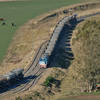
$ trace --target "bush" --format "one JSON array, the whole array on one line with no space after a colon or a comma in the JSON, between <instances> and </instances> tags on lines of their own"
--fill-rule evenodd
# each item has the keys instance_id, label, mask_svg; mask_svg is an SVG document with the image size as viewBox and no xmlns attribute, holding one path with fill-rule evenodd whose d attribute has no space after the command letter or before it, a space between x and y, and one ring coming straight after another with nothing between
<instances>
[{"instance_id":1,"label":"bush","mask_svg":"<svg viewBox=\"0 0 100 100\"><path fill-rule=\"evenodd\" d=\"M45 81L44 84L46 87L51 87L52 86L52 82L53 84L55 80L52 76L48 76Z\"/></svg>"},{"instance_id":2,"label":"bush","mask_svg":"<svg viewBox=\"0 0 100 100\"><path fill-rule=\"evenodd\" d=\"M36 91L34 92L34 96L40 96L40 93Z\"/></svg>"},{"instance_id":3,"label":"bush","mask_svg":"<svg viewBox=\"0 0 100 100\"><path fill-rule=\"evenodd\" d=\"M52 84L55 84L55 87L59 87L60 83L60 80L57 80L51 76L48 76L45 82L44 81L44 86L48 87L52 87Z\"/></svg>"},{"instance_id":4,"label":"bush","mask_svg":"<svg viewBox=\"0 0 100 100\"><path fill-rule=\"evenodd\" d=\"M34 99L30 96L26 98L24 99L26 100L32 100Z\"/></svg>"},{"instance_id":5,"label":"bush","mask_svg":"<svg viewBox=\"0 0 100 100\"><path fill-rule=\"evenodd\" d=\"M22 100L22 98L21 97L17 97L16 100Z\"/></svg>"},{"instance_id":6,"label":"bush","mask_svg":"<svg viewBox=\"0 0 100 100\"><path fill-rule=\"evenodd\" d=\"M73 51L75 55L75 60L73 62L72 66L70 66L68 73L69 78L66 79L70 79L71 83L73 79L73 82L75 81L75 83L77 86L77 88L80 88L80 91L85 92L83 91L89 92L94 91L96 83L100 83L100 53L100 33L99 35L100 31L100 20L99 18L97 19L92 19L88 21L87 20L85 21L77 27L75 32L76 35L73 37L72 42L74 42L73 49ZM74 87L74 83L70 84L73 85L73 86L71 86L71 88L75 88ZM74 91L76 90L76 86L75 89ZM75 42L73 41L77 41Z\"/></svg>"}]
</instances>

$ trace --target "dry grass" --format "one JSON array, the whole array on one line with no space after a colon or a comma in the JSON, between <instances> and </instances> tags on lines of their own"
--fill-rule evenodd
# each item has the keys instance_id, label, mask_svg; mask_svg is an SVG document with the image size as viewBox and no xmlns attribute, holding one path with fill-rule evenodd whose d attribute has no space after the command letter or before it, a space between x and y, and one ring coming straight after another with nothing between
<instances>
[{"instance_id":1,"label":"dry grass","mask_svg":"<svg viewBox=\"0 0 100 100\"><path fill-rule=\"evenodd\" d=\"M92 13L100 12L100 8L97 8L83 12L80 11L78 15L80 17L81 16L88 15Z\"/></svg>"},{"instance_id":2,"label":"dry grass","mask_svg":"<svg viewBox=\"0 0 100 100\"><path fill-rule=\"evenodd\" d=\"M59 98L63 97L61 98L68 96L66 95L71 95L75 94L76 95L80 93L82 83L81 85L81 82L83 83L82 89L83 88L85 84L84 83L82 79L83 75L80 73L81 69L86 67L86 66L83 65L87 62L84 62L82 58L85 56L85 52L84 51L83 53L84 47L86 51L89 52L93 49L94 51L93 47L91 50L90 46L92 43L96 43L97 44L93 44L95 48L96 51L92 52L94 54L90 55L87 56L90 56L92 59L92 55L95 55L95 57L98 53L100 48L96 46L100 45L100 44L99 40L100 41L99 37L100 37L99 33L96 34L98 34L97 36L98 38L94 37L92 40L92 34L90 33L91 34L89 38L90 38L91 42L89 43L90 45L89 44L87 48L86 44L87 46L86 41L88 41L89 39L86 40L86 37L84 40L80 39L76 40L76 43L74 40L74 45L71 41L72 46L73 54L74 52L75 59L69 69L69 73L67 77L66 77L62 83L61 87L62 91L63 92L56 96L58 98L61 97ZM99 59L100 57L96 56L98 57L93 58L93 59L92 63L93 62L95 58L95 61L97 61L94 67L96 67L97 64L99 68ZM97 22L100 21L100 15L95 17L94 17L88 20L96 20ZM74 37L75 38L76 38L79 33L77 32L77 30L77 28L76 29L72 37L72 41ZM81 30L80 26L81 28L86 22L87 21L80 23L77 27L80 28ZM83 97L83 99L82 100L84 99L88 100L88 98L87 97ZM79 83L76 81L78 78ZM85 42L83 47L83 41ZM87 66L86 70L87 68L87 71L89 66ZM87 86L86 84L85 89ZM94 97L96 100L95 96ZM78 33L77 35L76 33ZM87 59L86 57L85 59ZM80 79L81 81L79 81ZM78 99L80 100L82 99ZM89 100L91 100L90 98ZM90 97L91 99L91 96Z\"/></svg>"},{"instance_id":3,"label":"dry grass","mask_svg":"<svg viewBox=\"0 0 100 100\"><path fill-rule=\"evenodd\" d=\"M55 18L49 21L48 19L48 22L43 21L38 24L34 24L34 20L31 21L23 26L18 30L16 35L13 40L13 41L8 50L7 56L6 57L1 66L3 67L0 67L3 70L0 70L0 73L4 72L5 74L5 68L7 72L8 71L14 68L21 67L25 68L29 65L32 60L34 56L34 55L41 44L45 41L49 39L51 32L52 34L53 29L57 22L60 18L56 17ZM5 67L6 66L8 67Z\"/></svg>"},{"instance_id":4,"label":"dry grass","mask_svg":"<svg viewBox=\"0 0 100 100\"><path fill-rule=\"evenodd\" d=\"M43 86L42 88L41 83L43 83L45 81L46 77L52 75L53 72L54 74L53 73L54 77L57 72L57 74L59 73L52 68L51 68L47 70L43 75L42 79L40 79L37 85L30 90L30 94L34 93L32 92L36 90L39 91L40 91L40 93L47 99L45 100L50 100L48 99L53 100L57 100L59 98L67 97L65 96L70 92L72 96L73 93L71 92L72 90L70 90L70 88L69 84L75 88L78 86L76 84L72 85L74 84L72 83L75 82L70 79L69 83L67 79L66 78L66 76L61 85L60 91L61 89L61 92L56 92L56 94L54 96L50 95L49 94L49 99L46 95L45 93L44 95ZM78 88L76 89L76 93L77 95ZM28 94L26 91L26 98ZM92 10L88 10L90 12L91 11L92 14ZM66 70L63 72L67 73ZM74 93L75 91L75 89L73 89ZM61 71L64 69L60 69ZM76 63L73 64L76 65ZM59 69L58 67L57 69ZM72 73L74 73L73 71ZM75 52L75 49L74 50Z\"/></svg>"},{"instance_id":5,"label":"dry grass","mask_svg":"<svg viewBox=\"0 0 100 100\"><path fill-rule=\"evenodd\" d=\"M77 5L69 6L69 7L64 7L58 10L55 10L55 11L42 15L41 16L29 21L29 22L24 25L19 30L17 30L16 35L14 36L13 40L10 46L9 45L8 52L7 52L7 55L3 61L3 63L0 65L0 74L3 74L10 71L11 70L15 68L20 68L21 67L21 68L27 68L31 62L37 50L41 44L42 44L44 41L48 40L50 36L50 34L52 34L53 30L58 21L61 19L63 16L71 14L71 13L67 13L67 14L63 13L64 10L68 10L69 8L73 8L73 12L75 12L75 8L77 10L76 8L78 7L79 8L80 7L80 5L82 5L82 4L77 4ZM80 16L80 11L82 15L86 14L86 13L83 12L87 12L87 15L88 13L92 13L97 11L97 12L100 11L100 9L99 8L100 6L99 6L99 3L95 5L94 4L92 9L91 3L90 2L88 7L88 11L86 11L86 7L85 7L86 4L83 4L85 8L85 10L78 9L78 12L77 13L79 13L79 16ZM93 8L96 8L95 10L92 10ZM96 7L98 7L97 9ZM91 10L89 10L90 8ZM54 16L52 16L53 14Z\"/></svg>"},{"instance_id":6,"label":"dry grass","mask_svg":"<svg viewBox=\"0 0 100 100\"><path fill-rule=\"evenodd\" d=\"M50 12L49 14L45 14L41 16L36 18L36 19L31 20L23 26L18 30L17 30L16 34L13 39L13 41L8 50L7 56L6 57L1 65L3 67L0 67L0 74L4 74L4 73L9 71L14 68L18 68L20 67L27 68L31 62L36 52L39 47L44 41L48 40L54 29L54 28L59 20L63 17L70 14L70 13L65 14L61 12L65 9L68 9L68 7L65 8L63 8L59 10L55 11L52 13ZM25 93L28 94L33 92L33 90L37 90L41 88L40 87L42 88L40 84L42 83L49 74L51 74L51 73L53 69L49 69L45 74L41 80L39 80L38 84L29 91ZM80 11L80 10L77 12L79 15L80 16L86 15L86 13L84 12L91 13L100 11L100 9L99 7L95 9L94 7L94 9L90 7L91 8L87 10L88 11L84 10ZM55 12L59 12L57 14L57 16L50 17L46 17L49 16L55 13ZM58 93L53 99L62 95ZM66 82L63 84L66 85ZM22 96L24 95L26 94L22 94ZM72 9L72 6L69 7L71 7ZM80 13L81 11L81 15ZM65 90L65 87L64 88ZM74 5L73 8L74 6L75 7Z\"/></svg>"}]
</instances>

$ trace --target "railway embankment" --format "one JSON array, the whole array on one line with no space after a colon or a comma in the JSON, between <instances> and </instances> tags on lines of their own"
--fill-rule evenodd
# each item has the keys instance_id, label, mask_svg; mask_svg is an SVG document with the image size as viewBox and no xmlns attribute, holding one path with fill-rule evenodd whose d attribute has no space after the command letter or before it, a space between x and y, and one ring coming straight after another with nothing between
<instances>
[{"instance_id":1,"label":"railway embankment","mask_svg":"<svg viewBox=\"0 0 100 100\"><path fill-rule=\"evenodd\" d=\"M49 39L50 35L52 34L53 30L57 23L62 17L67 16L75 12L79 13L79 17L81 12L82 15L87 14L94 12L92 13L99 11L99 5L100 3L86 3L82 4L79 4L67 7L64 7L60 9L48 13L40 16L32 20L31 20L23 26L17 31L15 36L11 45L9 46L7 55L1 65L3 67L0 67L0 72L1 74L5 74L5 69L9 72L11 70L15 68L19 68L20 66L24 68L27 68L30 64L32 62L33 58L35 55L38 48L39 48L42 43ZM95 10L92 9L96 8L95 9ZM84 13L85 12L87 13Z\"/></svg>"},{"instance_id":2,"label":"railway embankment","mask_svg":"<svg viewBox=\"0 0 100 100\"><path fill-rule=\"evenodd\" d=\"M51 20L53 21L55 20L55 21L58 21L58 18L60 19L62 16L65 16L65 15L63 15L59 17L56 16L54 20L52 18L51 19L48 19L48 21L50 21L48 24L46 24L47 23L47 20L43 21L43 23L41 22L38 24L43 25L43 23L44 23L44 26L50 24L51 25L50 23L51 23ZM62 71L62 69L60 69L59 68L57 69L56 67L55 69L52 70L55 70L53 72L55 71L60 73L64 73L60 75L66 75L67 72L64 70ZM71 55L69 58L73 59L73 55L72 52L69 52L69 54L67 53L66 54ZM68 43L66 44L66 46L69 46L69 48L67 50L71 51L70 44ZM30 24L31 27L33 28L36 27L33 23ZM64 76L59 76L58 73L55 74L55 72L54 75L56 75L55 78L57 75L60 77L63 77L62 79L64 78ZM68 38L70 39L71 38L71 31L69 32L70 34L69 34ZM63 50L60 50L60 53L63 53ZM62 40L61 43L64 43L64 41ZM62 62L59 65L62 66ZM40 26L39 29L43 28ZM63 61L63 59L60 59L60 62L62 60ZM53 23L54 25L56 25L56 22L55 22L55 24ZM47 40L44 38L44 41ZM49 32L47 30L45 32ZM37 96L39 95L36 93ZM54 30L51 28L51 30ZM45 78L44 79L42 78L43 81ZM92 14L93 12L91 11ZM40 83L42 83L39 81ZM73 26L74 29L74 26ZM39 31L39 32L42 33ZM47 34L47 33L44 33ZM54 65L55 66L56 64ZM48 71L46 73L48 72ZM56 18L57 18L57 19ZM45 22L45 23L44 23ZM37 25L37 24L36 24ZM32 26L33 25L33 26ZM46 27L45 27L46 28ZM32 30L31 30L32 31ZM48 37L49 38L49 37ZM69 40L68 41L69 41ZM67 42L67 41L66 41ZM61 52L62 51L62 52ZM71 54L70 54L71 53ZM58 61L59 62L59 61ZM65 62L65 61L64 62ZM49 70L49 69L48 69ZM51 71L52 72L52 71ZM44 73L45 74L45 73ZM39 84L39 83L38 83ZM36 87L35 87L36 88ZM41 87L40 87L41 88ZM45 95L45 94L44 94ZM49 95L49 94L48 95ZM40 97L41 97L41 96Z\"/></svg>"},{"instance_id":3,"label":"railway embankment","mask_svg":"<svg viewBox=\"0 0 100 100\"><path fill-rule=\"evenodd\" d=\"M88 19L81 23L77 25L77 26L74 31L72 36L71 43L72 50L74 54L74 59L71 65L68 70L67 75L63 81L61 86L62 90L62 94L60 98L64 99L65 97L67 100L67 96L65 95L81 95L82 92L84 96L86 94L89 95L93 95L89 98L92 99L92 96L94 96L94 94L100 94L96 91L99 91L97 87L99 83L99 68L100 70L99 61L100 60L99 53L99 47L100 41L99 36L100 28L99 30L100 24L99 25L100 18L99 20L100 15L89 19ZM87 98L85 99L87 100ZM80 98L79 100L81 100Z\"/></svg>"},{"instance_id":4,"label":"railway embankment","mask_svg":"<svg viewBox=\"0 0 100 100\"><path fill-rule=\"evenodd\" d=\"M46 100L50 99L54 100L58 100L58 98L63 99L61 98L67 99L66 95L78 95L82 93L83 92L87 93L94 90L94 87L97 86L93 83L99 83L99 74L95 74L99 72L99 59L100 61L98 54L99 56L99 33L100 29L98 28L100 27L99 20L99 16L100 18L99 14L97 17L94 17L83 22L77 25L76 29L74 23L71 28L67 26L67 29L70 29L68 30L66 30L66 24L62 32L63 34L64 35L60 38L58 47L56 53L57 53L53 61L51 66L56 66L49 74L49 76L52 76L51 79L52 80L52 77L57 79L58 80L60 80L61 84L59 88L59 86L57 87L55 83L50 82L50 79L46 78L46 80L49 80L49 84L52 84L52 88L44 87L41 91L37 90L35 91L33 96L29 95L25 97L28 98L37 98L41 100L42 99ZM64 59L60 59L60 61L66 60L65 59L66 58L67 60L63 62L65 63L60 63L59 65L59 58L62 57L64 58ZM69 61L73 60L71 63L69 68L67 67L68 63L67 62L69 58ZM60 67L65 66L66 63L66 67L62 68L57 68L58 66ZM75 55L71 54L71 55L68 53L72 53L72 52L73 50L74 54ZM64 68L68 68L69 69L65 71ZM73 32L72 29L73 31L75 27L75 31ZM72 40L71 37L71 35L72 36ZM95 81L90 81L93 80ZM45 83L46 84L47 86L47 83ZM73 35L71 34L73 33ZM71 38L71 42L70 41ZM68 46L68 50L67 48ZM71 47L72 49L71 51ZM94 60L95 58L95 62ZM95 80L94 78L95 76ZM46 82L45 80L44 82ZM87 83L88 81L89 83ZM48 74L48 71L47 72ZM90 87L89 85L90 84ZM46 96L47 95L49 96Z\"/></svg>"},{"instance_id":5,"label":"railway embankment","mask_svg":"<svg viewBox=\"0 0 100 100\"><path fill-rule=\"evenodd\" d=\"M46 87L42 88L41 92L35 91L34 93L36 94L32 97L35 98L40 98L48 100L48 96L47 98L46 95L49 95L50 97L56 95L60 93L63 93L64 90L66 90L66 93L63 94L65 94L69 93L70 94L71 96L72 95L73 95L75 91L75 94L79 93L78 92L77 87L76 86L76 90L75 90L71 90L74 87L74 85L73 86L71 89L70 87L70 90L68 89L69 90L65 89L59 88L60 83L62 84L61 86L63 87L64 84L63 84L65 80L68 83L66 87L71 85L69 84L75 84L74 83L70 83L69 78L69 75L73 73L69 72L70 68L67 67L69 67L70 64L67 62L71 62L71 66L72 65L76 58L75 56L75 59L73 54L70 46L71 46L70 40L74 29L75 29L75 26L79 23L74 23L74 21L73 21L66 23L62 31L61 32L62 36L60 37L58 42L55 48L56 48L54 52L55 52L55 55L53 60L51 66L55 66L55 69L54 67L51 75L52 76L47 77L45 82L41 85ZM65 69L68 68L68 71L67 69L66 71L56 67L60 67ZM64 58L65 59L61 59L60 57ZM58 61L59 59L60 58L60 61ZM64 78L67 77L68 79ZM45 98L44 97L43 95L45 95ZM70 61L73 60L73 62ZM81 92L81 91L79 92L80 94ZM38 93L39 95L39 96L37 95ZM63 63L58 63L61 62ZM44 91L45 88L45 93ZM27 97L28 98L31 96ZM75 70L74 68L73 70ZM59 86L58 84L59 82ZM73 93L72 93L72 92L73 91ZM72 94L70 93L71 92Z\"/></svg>"}]
</instances>

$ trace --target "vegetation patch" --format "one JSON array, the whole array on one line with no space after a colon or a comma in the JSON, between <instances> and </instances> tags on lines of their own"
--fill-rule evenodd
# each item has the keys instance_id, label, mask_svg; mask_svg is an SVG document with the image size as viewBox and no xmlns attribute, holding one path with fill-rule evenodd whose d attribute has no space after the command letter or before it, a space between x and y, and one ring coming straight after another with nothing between
<instances>
[{"instance_id":1,"label":"vegetation patch","mask_svg":"<svg viewBox=\"0 0 100 100\"><path fill-rule=\"evenodd\" d=\"M53 100L99 100L100 96L100 91L98 88L97 90L98 83L100 83L99 79L100 77L100 68L99 64L100 56L99 57L100 53L100 34L100 16L98 16L90 18L85 21L78 24L74 31L72 36L71 43L72 50L74 54L74 59L71 64L61 83L60 88L61 91L55 96L54 96Z\"/></svg>"},{"instance_id":2,"label":"vegetation patch","mask_svg":"<svg viewBox=\"0 0 100 100\"><path fill-rule=\"evenodd\" d=\"M85 22L85 23L78 31L79 34L76 35L76 39L79 40L80 38L83 39L87 40L89 37L91 39L92 38L91 35L92 33L94 37L94 34L96 37L96 33L99 32L100 28L99 22L98 22L95 20L90 20L92 21L88 20Z\"/></svg>"},{"instance_id":3,"label":"vegetation patch","mask_svg":"<svg viewBox=\"0 0 100 100\"><path fill-rule=\"evenodd\" d=\"M26 62L25 61L22 65L22 61L26 60L23 58L27 58L27 63L29 59L29 62L32 61L33 58L29 58L31 57L33 57L31 56L35 54L35 52L40 45L45 41L47 40L45 39L49 39L49 36L52 32L54 28L54 27L59 19L60 19L64 16L66 15L62 14L58 15L60 16L54 16L53 20L52 18L48 19L48 22L47 20L39 21L31 20L33 21L27 24L29 25L24 26L21 31L19 31L17 31L21 33L17 35L16 34L15 41L18 39L20 40L18 42L14 42L13 45L15 48L13 51L15 51L12 56L12 54L12 48L9 49L10 54L11 55L7 57L6 61L11 62L9 61L12 61L14 55L16 54L16 56L18 55L22 55L20 56L23 60L20 61L21 65L16 64L16 65L17 66L13 66L13 64L15 65L15 61L11 64L10 62L9 64L9 65L15 67L18 66L23 66L23 67L27 66ZM60 86L60 88L63 83L65 81L64 85L65 87L61 89L61 87L59 90L59 88L55 88L55 85L52 85L55 83L51 83L53 88L45 87L44 86L43 90L38 92L38 90L36 93L32 93L32 94L27 96L27 97L24 98L27 100L32 99L34 100L34 97L36 97L35 100L49 100L46 98L50 98L50 96L52 96L61 91L66 95L68 91L69 92L71 93L69 94L73 94L77 93L78 89L80 92L80 89L73 86L75 86L77 85L73 83L76 82L71 78L69 76L71 76L70 74L68 77L67 76L66 74L69 74L67 71L63 71L63 69L55 68L54 69L54 70L51 75L48 76L50 76L56 80L59 80L61 84ZM69 89L72 91L70 91L66 90L66 87L69 87L70 88L70 86L68 85L72 85L71 87L75 87L72 89L74 90ZM22 46L21 48L17 48L16 47L17 44L17 47L20 47L20 42ZM27 49L24 53L23 50L25 48ZM34 50L35 51L31 53L30 52ZM26 55L28 54L30 53L31 54L27 56ZM76 68L71 68L74 69L73 71L73 73L75 69ZM41 39L41 44L40 42L40 37ZM72 81L67 81L70 79ZM17 52L17 51L21 51L22 52ZM63 65L63 63L59 64L62 65ZM66 83L66 81L68 82L70 83ZM22 30L23 30L25 31L22 32ZM38 97L40 98L37 99L37 97ZM25 36L25 37L22 36L26 35ZM41 98L42 97L42 99L38 99ZM32 38L35 37L34 39ZM28 48L31 47L33 48ZM10 58L9 60L7 59ZM73 76L74 78L74 75L72 75ZM31 36L31 40L30 38ZM24 44L23 42L24 40ZM62 50L61 51L62 53ZM75 63L74 64L75 66Z\"/></svg>"},{"instance_id":4,"label":"vegetation patch","mask_svg":"<svg viewBox=\"0 0 100 100\"><path fill-rule=\"evenodd\" d=\"M48 11L59 7L54 4L60 5L58 6L63 5L57 0L57 4L52 2L56 2L56 0L54 1L49 1L53 3L54 5L54 6L55 7L46 5L47 9L45 7L45 10L43 7L43 12L41 11L36 14L37 10L35 11L29 9L38 8L42 9L43 6L40 2L41 6L37 7L35 5L39 4L39 2L33 0L31 1L20 1L0 3L1 10L1 15L4 15L5 21L6 21L6 25L3 26L1 25L0 30L2 34L3 37L0 40L1 42L0 46L2 46L0 50L0 58L2 59L6 51L8 46L11 41L11 38L14 36L13 40L9 47L4 60L3 61L0 65L0 74L3 74L15 68L19 68L20 67L25 68L28 66L29 66L33 59L34 55L42 43L49 39L49 38L52 33L54 28L59 20L66 15L70 15L69 8L70 7L66 7L54 11L40 16L35 19L31 20L23 26L20 29L19 26L20 26L28 20L46 11ZM77 7L77 6L81 9L78 11L83 11L87 9L91 9L96 7L100 7L99 4L100 3L90 3L89 5L84 3L82 7L83 7L82 10L80 4L78 5L70 6L71 10L72 8L72 12L75 12ZM65 59L61 58L59 60L59 65L62 66L66 67L64 63L64 60ZM5 9L6 11L8 10L12 12L13 13L7 14L9 13L5 13ZM25 15L21 16L18 15L24 14L23 13L25 10ZM17 24L13 27L11 23ZM13 33L17 30L16 34L14 35ZM65 0L64 2L64 6L67 2L69 4L67 1L65 4ZM44 0L44 2L48 3L49 4L48 2ZM52 7L52 9L49 9L49 7ZM5 42L3 45L3 41ZM7 17L5 16L10 15ZM27 16L26 14L27 11ZM2 22L0 22L1 23L2 25ZM73 1L72 3L74 3ZM62 59L63 61L61 61ZM71 4L71 1L70 2Z\"/></svg>"},{"instance_id":5,"label":"vegetation patch","mask_svg":"<svg viewBox=\"0 0 100 100\"><path fill-rule=\"evenodd\" d=\"M89 92L94 91L96 90L96 86L99 82L100 83L99 79L100 77L100 68L99 64L100 56L100 38L100 21L99 16L92 18L85 21L79 24L74 32L74 34L72 38L72 49L74 53L75 58L72 64L69 68L68 73L68 75L65 80L69 87L63 85L63 87L66 87L66 95L69 91L70 93L68 94L77 94L81 92Z\"/></svg>"},{"instance_id":6,"label":"vegetation patch","mask_svg":"<svg viewBox=\"0 0 100 100\"><path fill-rule=\"evenodd\" d=\"M61 83L65 76L66 72L66 71L59 68L53 68L53 69L45 79L43 82L44 83L40 83L39 88L32 91L33 92L23 97L21 97L21 96L16 98L16 100L19 98L21 98L18 100L22 99L20 100L51 100L52 98L51 97L56 95L56 94L60 92L60 87ZM48 71L47 72L48 74ZM46 76L46 73L45 74Z\"/></svg>"},{"instance_id":7,"label":"vegetation patch","mask_svg":"<svg viewBox=\"0 0 100 100\"><path fill-rule=\"evenodd\" d=\"M29 20L36 17L37 16L42 15L40 14L45 13L52 10L62 7L62 6L66 6L72 4L78 3L82 1L83 0L78 0L76 1L72 0L68 1L64 0L60 1L61 0L41 0L43 1L39 0L14 0L13 2L13 0L10 2L0 2L0 10L1 14L0 12L1 17L5 19L4 22L0 21L0 44L1 48L0 49L0 61L5 57L5 53L6 53L10 43L11 43L13 37L15 33L18 28ZM17 26L12 26L12 24L13 23ZM4 0L2 1L6 1L8 0ZM4 23L6 24L3 24Z\"/></svg>"},{"instance_id":8,"label":"vegetation patch","mask_svg":"<svg viewBox=\"0 0 100 100\"><path fill-rule=\"evenodd\" d=\"M52 84L55 84L56 87L59 87L60 83L60 81L55 79L54 77L50 76L48 76L43 84L44 86L48 87L52 87Z\"/></svg>"},{"instance_id":9,"label":"vegetation patch","mask_svg":"<svg viewBox=\"0 0 100 100\"><path fill-rule=\"evenodd\" d=\"M20 96L15 98L17 99L15 100L22 100Z\"/></svg>"},{"instance_id":10,"label":"vegetation patch","mask_svg":"<svg viewBox=\"0 0 100 100\"><path fill-rule=\"evenodd\" d=\"M69 67L68 71L63 71L63 69L55 68L53 68L53 70L51 74L46 78L42 85L43 86L42 90L38 92L38 90L34 92L31 96L27 96L26 98L27 98L26 100L31 97L33 98L37 98L40 100L48 100L52 98L50 97L55 97L51 100L61 100L59 99L54 99L57 94L59 96L56 98L60 98L59 97L63 100L63 99L67 100L72 100L76 99L72 97L67 98L66 96L73 95L81 95L79 94L83 93L83 95L90 94L87 92L91 92L92 96L94 94L99 94L99 92L94 92L96 84L99 83L99 59L99 42L97 41L100 41L99 38L100 34L99 36L100 31L99 27L100 23L99 16L98 17L94 17L83 22L79 24L78 25L76 28L72 37L72 49L74 53L75 58L72 62L71 66ZM56 80L58 80L60 81L60 85L58 86L56 86ZM74 38L74 42L73 44L73 40ZM77 97L76 100L78 100ZM91 29L90 31L88 30ZM92 52L90 51L93 50ZM89 41L89 45L88 43ZM81 100L80 98L79 100ZM86 30L88 31L85 31ZM86 32L88 33L85 33ZM79 35L80 34L82 35ZM62 53L62 50L61 51Z\"/></svg>"}]
</instances>

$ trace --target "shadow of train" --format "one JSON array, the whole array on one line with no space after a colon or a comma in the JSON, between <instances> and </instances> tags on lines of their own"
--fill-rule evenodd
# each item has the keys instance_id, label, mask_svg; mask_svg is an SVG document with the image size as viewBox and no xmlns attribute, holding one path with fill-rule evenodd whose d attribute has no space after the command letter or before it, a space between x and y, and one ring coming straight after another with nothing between
<instances>
[{"instance_id":1,"label":"shadow of train","mask_svg":"<svg viewBox=\"0 0 100 100\"><path fill-rule=\"evenodd\" d=\"M71 44L70 41L72 36L73 30L74 30L76 26L79 22L76 22L72 21L68 23L66 23L61 32L61 35L60 35L56 44L53 52L50 58L49 67L55 67L68 68L70 66L71 62L74 58L74 55L71 48Z\"/></svg>"},{"instance_id":2,"label":"shadow of train","mask_svg":"<svg viewBox=\"0 0 100 100\"><path fill-rule=\"evenodd\" d=\"M8 87L8 85L6 85L0 88L0 94L4 93L5 92L13 89L19 87L17 86L23 85L29 82L38 76L31 75L31 76L24 77L23 79L15 81L12 82L14 83L10 83Z\"/></svg>"}]
</instances>

